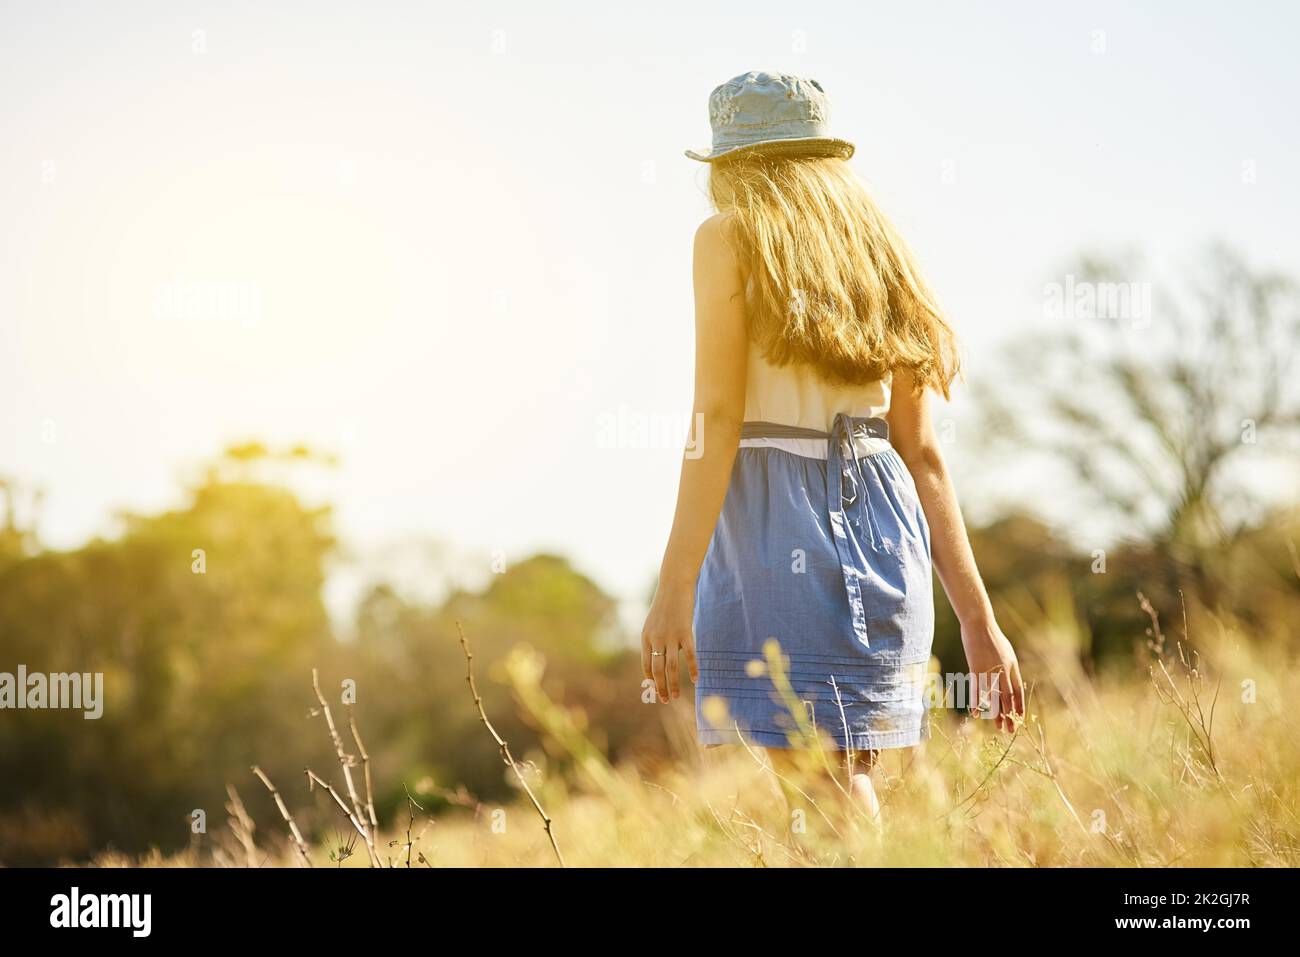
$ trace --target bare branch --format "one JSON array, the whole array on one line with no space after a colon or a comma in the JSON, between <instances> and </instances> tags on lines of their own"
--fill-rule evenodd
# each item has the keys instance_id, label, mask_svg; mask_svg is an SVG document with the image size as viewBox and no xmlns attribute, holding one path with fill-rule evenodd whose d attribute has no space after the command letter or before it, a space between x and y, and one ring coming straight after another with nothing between
<instances>
[{"instance_id":1,"label":"bare branch","mask_svg":"<svg viewBox=\"0 0 1300 957\"><path fill-rule=\"evenodd\" d=\"M263 771L256 765L250 769L259 778L271 794L282 816L289 828L292 837L304 865L308 867L312 866L307 844L304 840L281 795Z\"/></svg>"},{"instance_id":2,"label":"bare branch","mask_svg":"<svg viewBox=\"0 0 1300 957\"><path fill-rule=\"evenodd\" d=\"M377 866L382 866L375 844L373 835L363 822L365 817L364 807L358 795L351 771L356 759L347 753L341 736L337 729L329 706L320 688L318 670L313 668L312 673L312 681L316 696L327 725L343 775L348 794L352 802L353 808L349 813L349 817L357 821L361 835L365 841L373 863Z\"/></svg>"},{"instance_id":3,"label":"bare branch","mask_svg":"<svg viewBox=\"0 0 1300 957\"><path fill-rule=\"evenodd\" d=\"M465 655L467 664L467 680L480 720L497 744L503 761L515 774L523 790L530 800L543 822L545 831L561 867L565 866L564 859L554 834L552 822L532 790L512 755L507 743L496 730L487 716L475 682L473 667L473 656L461 623L457 620L456 625L459 636L459 640Z\"/></svg>"},{"instance_id":4,"label":"bare branch","mask_svg":"<svg viewBox=\"0 0 1300 957\"><path fill-rule=\"evenodd\" d=\"M257 848L253 837L255 825L233 784L227 783L226 788L228 796L227 809L230 815L230 830L243 848L247 867L257 867Z\"/></svg>"},{"instance_id":5,"label":"bare branch","mask_svg":"<svg viewBox=\"0 0 1300 957\"><path fill-rule=\"evenodd\" d=\"M304 770L308 780L309 791L315 784L323 787L335 801L353 826L367 844L371 860L373 866L382 867L382 862L373 846L364 824L357 814L350 810L338 792L326 781L322 779L308 768Z\"/></svg>"},{"instance_id":6,"label":"bare branch","mask_svg":"<svg viewBox=\"0 0 1300 957\"><path fill-rule=\"evenodd\" d=\"M378 823L374 807L373 790L369 756L361 739L357 725L354 711L350 707L348 710L350 730L362 761L364 780L366 791L366 809L371 829L377 833Z\"/></svg>"}]
</instances>

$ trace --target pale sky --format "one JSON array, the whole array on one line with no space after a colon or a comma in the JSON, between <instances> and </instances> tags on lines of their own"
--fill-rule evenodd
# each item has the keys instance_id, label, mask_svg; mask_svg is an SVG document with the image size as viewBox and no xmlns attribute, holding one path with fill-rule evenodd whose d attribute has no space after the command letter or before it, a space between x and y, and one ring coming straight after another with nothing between
<instances>
[{"instance_id":1,"label":"pale sky","mask_svg":"<svg viewBox=\"0 0 1300 957\"><path fill-rule=\"evenodd\" d=\"M1293 46L1300 19L1293 4L838 3L811 7L752 1L745 4L615 4L3 3L0 15L0 473L47 490L41 531L48 544L69 548L110 529L113 509L156 510L178 504L178 479L229 441L307 442L341 454L342 468L319 490L337 505L339 531L365 561L388 563L404 543L433 540L450 548L443 564L465 580L485 573L496 549L512 562L540 549L560 551L634 609L653 580L671 517L681 450L665 438L636 449L610 422L686 423L692 376L691 234L708 212L701 170L681 150L708 144L706 96L723 79L756 68L815 77L830 94L835 131L859 145L853 162L915 247L965 344L969 376L996 373L1001 345L1043 320L1043 288L1080 249L1140 249L1157 262L1182 262L1211 237L1230 241L1261 265L1300 269L1296 222L1300 219L1300 72ZM960 441L950 452L960 478L998 467L963 455ZM409 560L402 572L416 589L442 574Z\"/></svg>"}]
</instances>

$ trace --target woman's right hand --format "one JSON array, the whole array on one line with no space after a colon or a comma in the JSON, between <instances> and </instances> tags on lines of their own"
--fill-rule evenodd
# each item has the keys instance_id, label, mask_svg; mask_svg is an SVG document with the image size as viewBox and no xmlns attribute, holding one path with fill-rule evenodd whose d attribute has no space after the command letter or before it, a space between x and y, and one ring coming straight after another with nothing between
<instances>
[{"instance_id":1,"label":"woman's right hand","mask_svg":"<svg viewBox=\"0 0 1300 957\"><path fill-rule=\"evenodd\" d=\"M642 660L644 677L654 680L660 702L665 703L680 696L679 656L684 653L692 682L697 681L698 673L693 638L694 588L665 586L661 583L653 601L642 632Z\"/></svg>"},{"instance_id":2,"label":"woman's right hand","mask_svg":"<svg viewBox=\"0 0 1300 957\"><path fill-rule=\"evenodd\" d=\"M1014 732L1017 724L1025 715L1025 692L1017 658L1011 644L992 616L974 623L961 625L961 637L970 673L977 678L979 700L976 712L995 715L997 727L1006 732Z\"/></svg>"}]
</instances>

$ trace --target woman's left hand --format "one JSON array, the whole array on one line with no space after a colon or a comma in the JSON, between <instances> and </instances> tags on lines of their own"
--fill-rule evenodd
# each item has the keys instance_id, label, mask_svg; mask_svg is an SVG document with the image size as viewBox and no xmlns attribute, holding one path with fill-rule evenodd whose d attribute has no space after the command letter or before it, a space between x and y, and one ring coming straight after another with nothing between
<instances>
[{"instance_id":1,"label":"woman's left hand","mask_svg":"<svg viewBox=\"0 0 1300 957\"><path fill-rule=\"evenodd\" d=\"M642 638L642 664L645 677L654 680L660 701L665 703L680 696L679 655L684 653L692 682L696 682L698 675L693 638L694 588L675 588L662 586L657 591L643 629Z\"/></svg>"}]
</instances>

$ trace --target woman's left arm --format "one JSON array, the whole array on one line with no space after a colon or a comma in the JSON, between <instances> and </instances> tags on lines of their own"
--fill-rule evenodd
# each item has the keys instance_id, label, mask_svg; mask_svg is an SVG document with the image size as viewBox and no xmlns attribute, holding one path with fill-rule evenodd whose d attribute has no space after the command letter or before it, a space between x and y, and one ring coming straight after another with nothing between
<instances>
[{"instance_id":1,"label":"woman's left arm","mask_svg":"<svg viewBox=\"0 0 1300 957\"><path fill-rule=\"evenodd\" d=\"M643 674L655 681L661 702L680 696L679 655L685 655L693 682L697 676L692 629L697 578L724 501L739 442L744 413L747 349L742 280L739 265L725 235L726 218L718 214L702 223L695 236L693 264L696 322L695 392L693 406L693 441L682 464L675 514L654 597L642 634Z\"/></svg>"}]
</instances>

